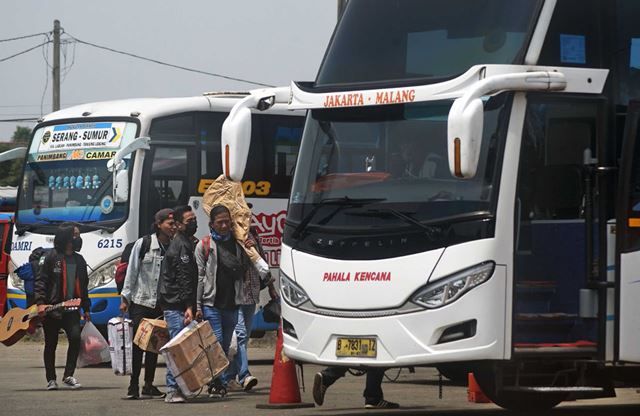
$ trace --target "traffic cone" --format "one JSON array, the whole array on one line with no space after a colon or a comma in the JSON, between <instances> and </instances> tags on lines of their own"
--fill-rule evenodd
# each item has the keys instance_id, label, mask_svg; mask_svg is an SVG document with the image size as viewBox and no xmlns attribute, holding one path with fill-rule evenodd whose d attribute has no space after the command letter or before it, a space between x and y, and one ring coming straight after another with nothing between
<instances>
[{"instance_id":1,"label":"traffic cone","mask_svg":"<svg viewBox=\"0 0 640 416\"><path fill-rule=\"evenodd\" d=\"M301 399L295 366L295 362L284 355L283 351L283 338L281 326L278 330L275 356L274 360L269 400L269 404L257 404L255 408L262 409L282 409L305 408L314 407L314 403L303 403Z\"/></svg>"},{"instance_id":2,"label":"traffic cone","mask_svg":"<svg viewBox=\"0 0 640 416\"><path fill-rule=\"evenodd\" d=\"M468 373L468 401L474 403L491 403L491 401L482 391L476 381L473 373Z\"/></svg>"}]
</instances>

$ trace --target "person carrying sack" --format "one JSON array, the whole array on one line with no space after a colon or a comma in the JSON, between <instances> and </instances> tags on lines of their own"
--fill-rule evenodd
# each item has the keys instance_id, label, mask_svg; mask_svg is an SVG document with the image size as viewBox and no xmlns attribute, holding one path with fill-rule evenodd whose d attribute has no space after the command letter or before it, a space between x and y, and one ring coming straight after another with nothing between
<instances>
[{"instance_id":1,"label":"person carrying sack","mask_svg":"<svg viewBox=\"0 0 640 416\"><path fill-rule=\"evenodd\" d=\"M196 317L208 320L226 355L228 355L229 348L238 319L239 306L243 301L243 282L246 274L253 265L244 249L236 240L232 232L232 221L229 209L223 205L215 205L210 212L210 235L204 237L196 246L196 261L198 265L198 271L197 310ZM210 397L222 397L226 395L229 380L226 370L222 375L211 383L209 390Z\"/></svg>"},{"instance_id":2,"label":"person carrying sack","mask_svg":"<svg viewBox=\"0 0 640 416\"><path fill-rule=\"evenodd\" d=\"M174 210L166 208L158 211L154 217L154 233L138 239L133 246L129 258L121 296L120 310L123 314L128 311L133 324L133 333L136 333L143 318L155 319L163 314L157 303L157 291L162 261L165 255L175 231ZM142 398L164 397L164 394L158 388L153 385L158 356L156 353L146 352L145 361L145 383L142 389ZM140 398L139 380L144 352L135 344L132 347L132 371L126 399L136 399Z\"/></svg>"}]
</instances>

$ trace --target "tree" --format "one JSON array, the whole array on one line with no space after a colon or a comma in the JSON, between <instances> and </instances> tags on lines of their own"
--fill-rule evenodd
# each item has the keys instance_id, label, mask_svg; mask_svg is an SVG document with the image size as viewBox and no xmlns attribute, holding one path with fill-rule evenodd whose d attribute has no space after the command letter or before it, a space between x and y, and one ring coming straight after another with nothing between
<instances>
[{"instance_id":1,"label":"tree","mask_svg":"<svg viewBox=\"0 0 640 416\"><path fill-rule=\"evenodd\" d=\"M27 127L19 126L17 126L16 129L13 134L12 137L11 141L15 143L25 143L25 144L29 142L31 135L31 129Z\"/></svg>"}]
</instances>

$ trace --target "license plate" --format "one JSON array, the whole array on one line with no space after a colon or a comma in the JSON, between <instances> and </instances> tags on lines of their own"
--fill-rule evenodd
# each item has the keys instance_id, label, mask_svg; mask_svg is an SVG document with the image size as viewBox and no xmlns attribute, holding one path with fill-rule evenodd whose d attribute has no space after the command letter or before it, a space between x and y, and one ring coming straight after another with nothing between
<instances>
[{"instance_id":1,"label":"license plate","mask_svg":"<svg viewBox=\"0 0 640 416\"><path fill-rule=\"evenodd\" d=\"M366 357L375 358L377 355L377 340L374 338L338 338L336 346L336 357Z\"/></svg>"}]
</instances>

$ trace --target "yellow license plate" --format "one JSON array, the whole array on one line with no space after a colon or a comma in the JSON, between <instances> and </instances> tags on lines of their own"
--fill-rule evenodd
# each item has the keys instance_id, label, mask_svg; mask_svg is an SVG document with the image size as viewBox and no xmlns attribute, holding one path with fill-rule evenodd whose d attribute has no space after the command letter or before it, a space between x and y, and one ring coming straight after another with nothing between
<instances>
[{"instance_id":1,"label":"yellow license plate","mask_svg":"<svg viewBox=\"0 0 640 416\"><path fill-rule=\"evenodd\" d=\"M377 340L374 338L338 338L336 346L336 357L364 357L375 358L377 355Z\"/></svg>"}]
</instances>

